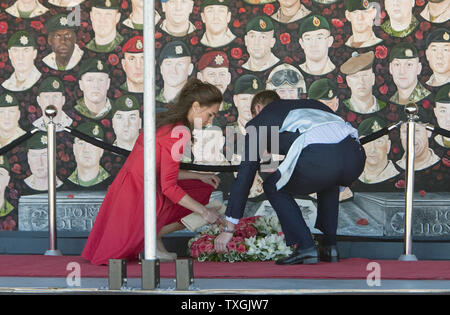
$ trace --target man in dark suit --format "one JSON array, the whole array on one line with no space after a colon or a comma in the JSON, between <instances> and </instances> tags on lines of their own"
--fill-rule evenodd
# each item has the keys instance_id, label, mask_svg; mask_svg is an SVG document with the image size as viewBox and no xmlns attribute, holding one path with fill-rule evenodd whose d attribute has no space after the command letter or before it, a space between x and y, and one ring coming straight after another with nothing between
<instances>
[{"instance_id":1,"label":"man in dark suit","mask_svg":"<svg viewBox=\"0 0 450 315\"><path fill-rule=\"evenodd\" d=\"M319 251L316 247L310 231L303 218L299 207L295 201L294 195L317 192L318 200L318 212L315 227L324 233L320 248L320 259L327 261L338 261L338 254L336 244L336 237L340 190L358 178L364 168L366 155L359 142L357 130L352 127L325 105L315 100L276 100L267 105L257 94L252 105L256 115L246 125L245 151L239 169L237 178L232 187L226 211L226 223L221 234L215 239L215 249L219 252L226 251L226 246L233 236L234 226L243 215L248 193L260 164L261 156L265 152L285 155L284 159L275 171L265 180L263 185L265 194L278 216L288 246L296 245L293 255L277 260L276 264L313 264L319 262ZM260 147L265 143L267 147Z\"/></svg>"}]
</instances>

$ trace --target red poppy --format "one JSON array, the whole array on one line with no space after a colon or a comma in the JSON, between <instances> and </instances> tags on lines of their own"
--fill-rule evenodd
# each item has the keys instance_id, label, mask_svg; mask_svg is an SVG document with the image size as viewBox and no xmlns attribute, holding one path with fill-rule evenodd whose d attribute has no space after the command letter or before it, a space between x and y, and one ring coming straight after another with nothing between
<instances>
[{"instance_id":1,"label":"red poppy","mask_svg":"<svg viewBox=\"0 0 450 315\"><path fill-rule=\"evenodd\" d=\"M162 37L162 33L157 31L156 33L155 31L155 39L158 39Z\"/></svg>"},{"instance_id":2,"label":"red poppy","mask_svg":"<svg viewBox=\"0 0 450 315\"><path fill-rule=\"evenodd\" d=\"M39 21L31 21L30 26L34 29L39 31L40 30L44 27L42 23Z\"/></svg>"},{"instance_id":3,"label":"red poppy","mask_svg":"<svg viewBox=\"0 0 450 315\"><path fill-rule=\"evenodd\" d=\"M348 112L347 116L347 120L348 122L352 122L355 121L356 117L356 114L355 113L350 111L351 112Z\"/></svg>"},{"instance_id":4,"label":"red poppy","mask_svg":"<svg viewBox=\"0 0 450 315\"><path fill-rule=\"evenodd\" d=\"M380 45L376 47L375 56L379 59L383 59L387 57L387 49L384 45Z\"/></svg>"},{"instance_id":5,"label":"red poppy","mask_svg":"<svg viewBox=\"0 0 450 315\"><path fill-rule=\"evenodd\" d=\"M424 21L420 23L420 29L425 32L428 31L431 27L431 25L428 21Z\"/></svg>"},{"instance_id":6,"label":"red poppy","mask_svg":"<svg viewBox=\"0 0 450 315\"><path fill-rule=\"evenodd\" d=\"M450 167L450 159L449 159L445 157L443 157L442 160L443 164L447 167Z\"/></svg>"},{"instance_id":7,"label":"red poppy","mask_svg":"<svg viewBox=\"0 0 450 315\"><path fill-rule=\"evenodd\" d=\"M238 28L242 25L241 24L239 20L235 20L233 23L233 26L234 28Z\"/></svg>"},{"instance_id":8,"label":"red poppy","mask_svg":"<svg viewBox=\"0 0 450 315\"><path fill-rule=\"evenodd\" d=\"M196 30L200 30L202 29L202 25L203 25L201 21L195 21L194 24Z\"/></svg>"},{"instance_id":9,"label":"red poppy","mask_svg":"<svg viewBox=\"0 0 450 315\"><path fill-rule=\"evenodd\" d=\"M400 180L395 183L395 187L401 189L406 187L406 185L405 180L402 179Z\"/></svg>"},{"instance_id":10,"label":"red poppy","mask_svg":"<svg viewBox=\"0 0 450 315\"><path fill-rule=\"evenodd\" d=\"M422 106L426 109L430 107L430 101L429 100L425 100L422 102Z\"/></svg>"},{"instance_id":11,"label":"red poppy","mask_svg":"<svg viewBox=\"0 0 450 315\"><path fill-rule=\"evenodd\" d=\"M109 63L113 66L117 65L119 63L119 59L117 55L115 54L110 54L108 58Z\"/></svg>"},{"instance_id":12,"label":"red poppy","mask_svg":"<svg viewBox=\"0 0 450 315\"><path fill-rule=\"evenodd\" d=\"M289 33L283 33L280 35L280 39L281 43L285 45L290 43L291 42L291 38Z\"/></svg>"},{"instance_id":13,"label":"red poppy","mask_svg":"<svg viewBox=\"0 0 450 315\"><path fill-rule=\"evenodd\" d=\"M364 218L361 218L355 222L359 225L360 225L364 226L369 224L368 220Z\"/></svg>"},{"instance_id":14,"label":"red poppy","mask_svg":"<svg viewBox=\"0 0 450 315\"><path fill-rule=\"evenodd\" d=\"M8 23L3 21L1 22L0 23L0 34L6 34L8 30Z\"/></svg>"},{"instance_id":15,"label":"red poppy","mask_svg":"<svg viewBox=\"0 0 450 315\"><path fill-rule=\"evenodd\" d=\"M343 27L344 26L344 22L343 22L339 19L335 18L334 17L331 21L334 26L334 27L339 28Z\"/></svg>"},{"instance_id":16,"label":"red poppy","mask_svg":"<svg viewBox=\"0 0 450 315\"><path fill-rule=\"evenodd\" d=\"M421 40L423 39L423 31L421 30L417 30L415 33L415 35L416 39Z\"/></svg>"},{"instance_id":17,"label":"red poppy","mask_svg":"<svg viewBox=\"0 0 450 315\"><path fill-rule=\"evenodd\" d=\"M197 45L199 41L197 36L195 36L191 38L190 43L193 45Z\"/></svg>"},{"instance_id":18,"label":"red poppy","mask_svg":"<svg viewBox=\"0 0 450 315\"><path fill-rule=\"evenodd\" d=\"M423 197L426 195L426 191L424 190L420 190L419 193L420 196Z\"/></svg>"},{"instance_id":19,"label":"red poppy","mask_svg":"<svg viewBox=\"0 0 450 315\"><path fill-rule=\"evenodd\" d=\"M272 15L274 12L274 8L273 4L266 4L263 9L263 12L268 15Z\"/></svg>"},{"instance_id":20,"label":"red poppy","mask_svg":"<svg viewBox=\"0 0 450 315\"><path fill-rule=\"evenodd\" d=\"M416 0L416 5L419 7L423 6L425 4L425 0Z\"/></svg>"},{"instance_id":21,"label":"red poppy","mask_svg":"<svg viewBox=\"0 0 450 315\"><path fill-rule=\"evenodd\" d=\"M379 89L380 93L384 95L386 95L388 91L388 86L385 84L379 87Z\"/></svg>"},{"instance_id":22,"label":"red poppy","mask_svg":"<svg viewBox=\"0 0 450 315\"><path fill-rule=\"evenodd\" d=\"M63 78L64 81L72 82L76 81L76 78L72 75L65 75Z\"/></svg>"},{"instance_id":23,"label":"red poppy","mask_svg":"<svg viewBox=\"0 0 450 315\"><path fill-rule=\"evenodd\" d=\"M74 197L74 195L73 194L69 194L68 193L67 198L73 199Z\"/></svg>"},{"instance_id":24,"label":"red poppy","mask_svg":"<svg viewBox=\"0 0 450 315\"><path fill-rule=\"evenodd\" d=\"M245 13L246 11L246 9L242 7L240 8L239 9L239 13Z\"/></svg>"},{"instance_id":25,"label":"red poppy","mask_svg":"<svg viewBox=\"0 0 450 315\"><path fill-rule=\"evenodd\" d=\"M344 81L341 75L338 75L336 79L337 83L340 84L344 83Z\"/></svg>"},{"instance_id":26,"label":"red poppy","mask_svg":"<svg viewBox=\"0 0 450 315\"><path fill-rule=\"evenodd\" d=\"M240 59L242 56L242 49L238 47L236 47L231 49L231 56L235 59Z\"/></svg>"}]
</instances>

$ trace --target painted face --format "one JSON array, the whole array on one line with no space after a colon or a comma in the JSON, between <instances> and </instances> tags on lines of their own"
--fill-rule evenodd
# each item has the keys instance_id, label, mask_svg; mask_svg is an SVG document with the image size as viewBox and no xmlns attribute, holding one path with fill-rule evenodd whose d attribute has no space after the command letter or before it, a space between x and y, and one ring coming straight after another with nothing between
<instances>
[{"instance_id":1,"label":"painted face","mask_svg":"<svg viewBox=\"0 0 450 315\"><path fill-rule=\"evenodd\" d=\"M52 105L56 106L56 107L59 113L60 112L65 102L65 98L61 92L43 92L37 97L37 101L42 111L43 112L44 112L47 106Z\"/></svg>"},{"instance_id":2,"label":"painted face","mask_svg":"<svg viewBox=\"0 0 450 315\"><path fill-rule=\"evenodd\" d=\"M300 45L304 50L306 58L317 62L322 60L328 57L328 50L331 46L333 42L333 38L328 30L322 29L317 30L304 33L299 40Z\"/></svg>"},{"instance_id":3,"label":"painted face","mask_svg":"<svg viewBox=\"0 0 450 315\"><path fill-rule=\"evenodd\" d=\"M430 66L433 72L443 74L450 72L450 43L446 43L432 42L426 50L426 56Z\"/></svg>"},{"instance_id":4,"label":"painted face","mask_svg":"<svg viewBox=\"0 0 450 315\"><path fill-rule=\"evenodd\" d=\"M144 80L144 53L125 53L122 61L122 65L125 72L128 80L135 83L141 84Z\"/></svg>"},{"instance_id":5,"label":"painted face","mask_svg":"<svg viewBox=\"0 0 450 315\"><path fill-rule=\"evenodd\" d=\"M29 149L27 155L28 163L30 167L31 172L37 177L40 178L44 178L48 177L47 158L47 149L45 148L43 149Z\"/></svg>"},{"instance_id":6,"label":"painted face","mask_svg":"<svg viewBox=\"0 0 450 315\"><path fill-rule=\"evenodd\" d=\"M436 117L439 126L444 129L449 130L450 130L450 103L444 103L436 102L436 105L434 109L434 113Z\"/></svg>"},{"instance_id":7,"label":"painted face","mask_svg":"<svg viewBox=\"0 0 450 315\"><path fill-rule=\"evenodd\" d=\"M109 76L105 73L89 72L84 74L79 82L80 88L83 92L86 99L93 103L97 103L106 102L107 94L110 85L110 81Z\"/></svg>"},{"instance_id":8,"label":"painted face","mask_svg":"<svg viewBox=\"0 0 450 315\"><path fill-rule=\"evenodd\" d=\"M201 15L202 20L205 25L206 29L209 33L216 34L220 34L225 32L231 19L231 14L229 11L227 6L221 5L210 5L205 7Z\"/></svg>"},{"instance_id":9,"label":"painted face","mask_svg":"<svg viewBox=\"0 0 450 315\"><path fill-rule=\"evenodd\" d=\"M68 57L72 56L75 47L76 35L72 30L66 30L59 30L52 32L49 36L48 41L54 53L65 57L68 56Z\"/></svg>"},{"instance_id":10,"label":"painted face","mask_svg":"<svg viewBox=\"0 0 450 315\"><path fill-rule=\"evenodd\" d=\"M251 106L251 102L254 96L253 94L236 94L238 95L234 95L233 99L238 111L238 115L242 120L247 121L251 120L252 119Z\"/></svg>"},{"instance_id":11,"label":"painted face","mask_svg":"<svg viewBox=\"0 0 450 315\"><path fill-rule=\"evenodd\" d=\"M161 67L161 73L165 84L172 86L178 86L183 84L187 80L188 76L192 73L193 66L191 62L191 57L187 56L186 57L176 58L167 58L162 62Z\"/></svg>"},{"instance_id":12,"label":"painted face","mask_svg":"<svg viewBox=\"0 0 450 315\"><path fill-rule=\"evenodd\" d=\"M417 81L417 77L420 73L422 68L418 58L404 59L400 59L396 58L392 60L389 66L389 70L398 89L407 89L411 87L416 85Z\"/></svg>"},{"instance_id":13,"label":"painted face","mask_svg":"<svg viewBox=\"0 0 450 315\"><path fill-rule=\"evenodd\" d=\"M281 87L276 89L277 94L279 95L281 99L299 99L298 89L297 88L289 87Z\"/></svg>"},{"instance_id":14,"label":"painted face","mask_svg":"<svg viewBox=\"0 0 450 315\"><path fill-rule=\"evenodd\" d=\"M129 142L134 140L138 137L140 128L142 124L142 120L139 114L139 110L135 110L131 111L117 111L112 119L113 128L117 138L125 142Z\"/></svg>"},{"instance_id":15,"label":"painted face","mask_svg":"<svg viewBox=\"0 0 450 315\"><path fill-rule=\"evenodd\" d=\"M0 131L9 132L19 127L18 120L19 122L20 116L20 111L18 106L13 106L9 107L0 107Z\"/></svg>"},{"instance_id":16,"label":"painted face","mask_svg":"<svg viewBox=\"0 0 450 315\"><path fill-rule=\"evenodd\" d=\"M431 132L427 131L425 127L421 125L417 124L415 126L415 155L420 156L423 154L425 154L428 149L429 145L428 137L431 135ZM406 141L407 139L406 124L402 124L400 132L401 142L404 149L405 151L406 149Z\"/></svg>"},{"instance_id":17,"label":"painted face","mask_svg":"<svg viewBox=\"0 0 450 315\"><path fill-rule=\"evenodd\" d=\"M194 1L190 0L171 0L162 3L162 9L165 14L166 19L170 24L177 25L181 25L189 23L189 17L193 9Z\"/></svg>"},{"instance_id":18,"label":"painted face","mask_svg":"<svg viewBox=\"0 0 450 315\"><path fill-rule=\"evenodd\" d=\"M92 167L98 165L99 165L101 157L103 154L103 149L97 147L89 143L77 138L76 137L73 146L73 150L76 162L77 162L77 167L86 168Z\"/></svg>"},{"instance_id":19,"label":"painted face","mask_svg":"<svg viewBox=\"0 0 450 315\"><path fill-rule=\"evenodd\" d=\"M357 10L350 12L346 11L346 17L349 22L351 22L353 32L362 33L363 33L369 30L371 31L374 23L374 19L376 15L376 10L372 7L366 10Z\"/></svg>"},{"instance_id":20,"label":"painted face","mask_svg":"<svg viewBox=\"0 0 450 315\"><path fill-rule=\"evenodd\" d=\"M209 83L217 87L221 92L223 94L226 90L231 81L231 74L228 69L224 67L220 68L207 67L198 73L198 77L201 81Z\"/></svg>"},{"instance_id":21,"label":"painted face","mask_svg":"<svg viewBox=\"0 0 450 315\"><path fill-rule=\"evenodd\" d=\"M373 166L386 164L387 160L387 155L390 151L391 143L388 136L386 135L375 140L365 144L363 146L366 153L366 165L371 165Z\"/></svg>"},{"instance_id":22,"label":"painted face","mask_svg":"<svg viewBox=\"0 0 450 315\"><path fill-rule=\"evenodd\" d=\"M245 37L245 42L247 50L251 57L258 59L264 58L266 56L270 55L272 49L276 41L274 37L274 31L266 32L261 32L250 30Z\"/></svg>"},{"instance_id":23,"label":"painted face","mask_svg":"<svg viewBox=\"0 0 450 315\"><path fill-rule=\"evenodd\" d=\"M31 70L34 66L34 61L37 56L37 50L32 47L11 47L8 51L9 55L12 65L16 71L21 72L27 72Z\"/></svg>"},{"instance_id":24,"label":"painted face","mask_svg":"<svg viewBox=\"0 0 450 315\"><path fill-rule=\"evenodd\" d=\"M375 82L375 76L371 68L367 70L361 71L354 74L348 75L346 76L347 83L351 90L352 94L360 98L365 97L372 95L372 88Z\"/></svg>"},{"instance_id":25,"label":"painted face","mask_svg":"<svg viewBox=\"0 0 450 315\"><path fill-rule=\"evenodd\" d=\"M120 19L121 13L117 10L105 9L97 8L93 7L90 15L92 23L92 27L95 33L95 36L107 37L116 31L116 26Z\"/></svg>"},{"instance_id":26,"label":"painted face","mask_svg":"<svg viewBox=\"0 0 450 315\"><path fill-rule=\"evenodd\" d=\"M385 9L388 14L390 19L397 20L401 20L410 15L415 2L413 1L415 0L385 0Z\"/></svg>"}]
</instances>

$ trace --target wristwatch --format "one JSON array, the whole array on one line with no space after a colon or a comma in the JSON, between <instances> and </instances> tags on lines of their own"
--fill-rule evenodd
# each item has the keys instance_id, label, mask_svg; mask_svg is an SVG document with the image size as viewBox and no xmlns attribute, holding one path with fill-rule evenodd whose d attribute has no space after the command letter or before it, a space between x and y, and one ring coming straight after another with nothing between
<instances>
[{"instance_id":1,"label":"wristwatch","mask_svg":"<svg viewBox=\"0 0 450 315\"><path fill-rule=\"evenodd\" d=\"M234 232L234 229L229 229L226 227L225 226L222 230L222 232L234 234L235 230Z\"/></svg>"}]
</instances>

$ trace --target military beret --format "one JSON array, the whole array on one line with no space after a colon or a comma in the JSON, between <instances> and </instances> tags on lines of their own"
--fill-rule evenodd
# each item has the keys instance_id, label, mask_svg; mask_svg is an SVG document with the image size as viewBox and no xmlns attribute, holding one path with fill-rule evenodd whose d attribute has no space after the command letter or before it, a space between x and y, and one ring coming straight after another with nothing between
<instances>
[{"instance_id":1,"label":"military beret","mask_svg":"<svg viewBox=\"0 0 450 315\"><path fill-rule=\"evenodd\" d=\"M224 52L220 51L211 51L206 53L200 58L200 59L198 63L198 70L203 70L208 67L214 68L229 67L229 61L227 56Z\"/></svg>"},{"instance_id":2,"label":"military beret","mask_svg":"<svg viewBox=\"0 0 450 315\"><path fill-rule=\"evenodd\" d=\"M371 69L373 64L374 56L374 51L370 51L362 54L359 54L356 52L353 53L351 58L347 60L344 64L341 65L340 70L343 74L349 75L354 74L360 71Z\"/></svg>"},{"instance_id":3,"label":"military beret","mask_svg":"<svg viewBox=\"0 0 450 315\"><path fill-rule=\"evenodd\" d=\"M299 37L301 38L302 36L305 32L314 31L321 29L331 30L328 22L323 16L317 15L313 15L304 19L299 28Z\"/></svg>"},{"instance_id":4,"label":"military beret","mask_svg":"<svg viewBox=\"0 0 450 315\"><path fill-rule=\"evenodd\" d=\"M109 69L105 62L101 60L97 59L89 59L87 60L81 64L78 74L78 75L80 79L85 73L92 72L98 72L105 73L109 75Z\"/></svg>"},{"instance_id":5,"label":"military beret","mask_svg":"<svg viewBox=\"0 0 450 315\"><path fill-rule=\"evenodd\" d=\"M171 58L178 58L185 57L189 56L190 58L191 54L190 51L187 45L182 41L176 40L177 41L172 41L166 44L161 51L159 55L158 60L159 65L161 65L164 60L164 59Z\"/></svg>"},{"instance_id":6,"label":"military beret","mask_svg":"<svg viewBox=\"0 0 450 315\"><path fill-rule=\"evenodd\" d=\"M0 155L0 168L3 168L9 171L10 169L10 165L7 157L3 155Z\"/></svg>"},{"instance_id":7,"label":"military beret","mask_svg":"<svg viewBox=\"0 0 450 315\"><path fill-rule=\"evenodd\" d=\"M418 57L418 52L416 48L412 43L406 42L401 42L393 47L389 55L389 62L396 58L399 59L410 59Z\"/></svg>"},{"instance_id":8,"label":"military beret","mask_svg":"<svg viewBox=\"0 0 450 315\"><path fill-rule=\"evenodd\" d=\"M337 86L334 82L327 78L323 78L318 80L317 80L312 83L308 90L308 98L310 99L321 100L319 99L329 100L337 96L337 90L338 92Z\"/></svg>"},{"instance_id":9,"label":"military beret","mask_svg":"<svg viewBox=\"0 0 450 315\"><path fill-rule=\"evenodd\" d=\"M76 130L82 133L91 137L98 138L102 140L104 140L104 132L102 128L99 124L92 122L85 122L76 127Z\"/></svg>"},{"instance_id":10,"label":"military beret","mask_svg":"<svg viewBox=\"0 0 450 315\"><path fill-rule=\"evenodd\" d=\"M59 92L63 93L65 92L63 82L57 77L50 76L52 77L47 77L40 85L38 89L38 94L42 93L43 92Z\"/></svg>"},{"instance_id":11,"label":"military beret","mask_svg":"<svg viewBox=\"0 0 450 315\"><path fill-rule=\"evenodd\" d=\"M34 37L26 31L19 31L15 33L14 33L8 41L8 49L12 48L13 47L36 47L36 43Z\"/></svg>"},{"instance_id":12,"label":"military beret","mask_svg":"<svg viewBox=\"0 0 450 315\"><path fill-rule=\"evenodd\" d=\"M229 7L230 5L230 1L228 0L202 0L200 7L202 12L206 6L215 5L223 5Z\"/></svg>"},{"instance_id":13,"label":"military beret","mask_svg":"<svg viewBox=\"0 0 450 315\"><path fill-rule=\"evenodd\" d=\"M125 111L140 110L140 106L139 102L134 95L122 95L122 96L116 99L112 108L112 116L114 116L117 111Z\"/></svg>"},{"instance_id":14,"label":"military beret","mask_svg":"<svg viewBox=\"0 0 450 315\"><path fill-rule=\"evenodd\" d=\"M0 107L6 107L19 106L19 102L18 101L14 95L9 93L5 93L1 95L0 96Z\"/></svg>"},{"instance_id":15,"label":"military beret","mask_svg":"<svg viewBox=\"0 0 450 315\"><path fill-rule=\"evenodd\" d=\"M120 9L119 2L118 0L91 0L91 7L99 8L104 9L111 9L118 10Z\"/></svg>"},{"instance_id":16,"label":"military beret","mask_svg":"<svg viewBox=\"0 0 450 315\"><path fill-rule=\"evenodd\" d=\"M381 117L377 116L373 116L364 120L359 124L358 129L358 133L360 137L362 136L366 136L378 131L386 127L387 125L386 121Z\"/></svg>"},{"instance_id":17,"label":"military beret","mask_svg":"<svg viewBox=\"0 0 450 315\"><path fill-rule=\"evenodd\" d=\"M441 87L438 91L435 96L435 102L444 103L450 103L450 83L447 83L447 84Z\"/></svg>"},{"instance_id":18,"label":"military beret","mask_svg":"<svg viewBox=\"0 0 450 315\"><path fill-rule=\"evenodd\" d=\"M263 86L259 78L254 75L250 74L246 74L239 77L234 85L234 94L255 94L260 91L263 90Z\"/></svg>"},{"instance_id":19,"label":"military beret","mask_svg":"<svg viewBox=\"0 0 450 315\"><path fill-rule=\"evenodd\" d=\"M367 0L345 0L345 6L347 11L352 12L356 10L365 10L369 8L369 1Z\"/></svg>"},{"instance_id":20,"label":"military beret","mask_svg":"<svg viewBox=\"0 0 450 315\"><path fill-rule=\"evenodd\" d=\"M75 31L77 28L76 24L69 21L68 16L67 14L59 14L54 16L50 19L49 20L46 25L46 29L48 34L62 29Z\"/></svg>"},{"instance_id":21,"label":"military beret","mask_svg":"<svg viewBox=\"0 0 450 315\"><path fill-rule=\"evenodd\" d=\"M136 36L134 37L133 37L125 43L122 49L122 52L125 53L142 53L143 51L143 42L144 44L143 36Z\"/></svg>"},{"instance_id":22,"label":"military beret","mask_svg":"<svg viewBox=\"0 0 450 315\"><path fill-rule=\"evenodd\" d=\"M302 92L304 93L306 89L305 81L303 76L299 70L290 64L284 63L273 69L269 75L266 85L266 89L270 89L273 90L281 86L287 86L291 87L302 88Z\"/></svg>"},{"instance_id":23,"label":"military beret","mask_svg":"<svg viewBox=\"0 0 450 315\"><path fill-rule=\"evenodd\" d=\"M269 18L266 14L265 16L258 16L249 21L246 26L246 32L248 32L252 30L254 31L261 32L268 32L274 30L274 27L270 17Z\"/></svg>"},{"instance_id":24,"label":"military beret","mask_svg":"<svg viewBox=\"0 0 450 315\"><path fill-rule=\"evenodd\" d=\"M48 138L46 133L44 132L38 132L32 136L28 141L27 139L26 148L28 149L32 149L36 150L45 149L47 148Z\"/></svg>"},{"instance_id":25,"label":"military beret","mask_svg":"<svg viewBox=\"0 0 450 315\"><path fill-rule=\"evenodd\" d=\"M443 28L439 28L431 32L426 38L426 44L427 48L432 42L440 42L449 43L450 41L450 31L447 29Z\"/></svg>"}]
</instances>

